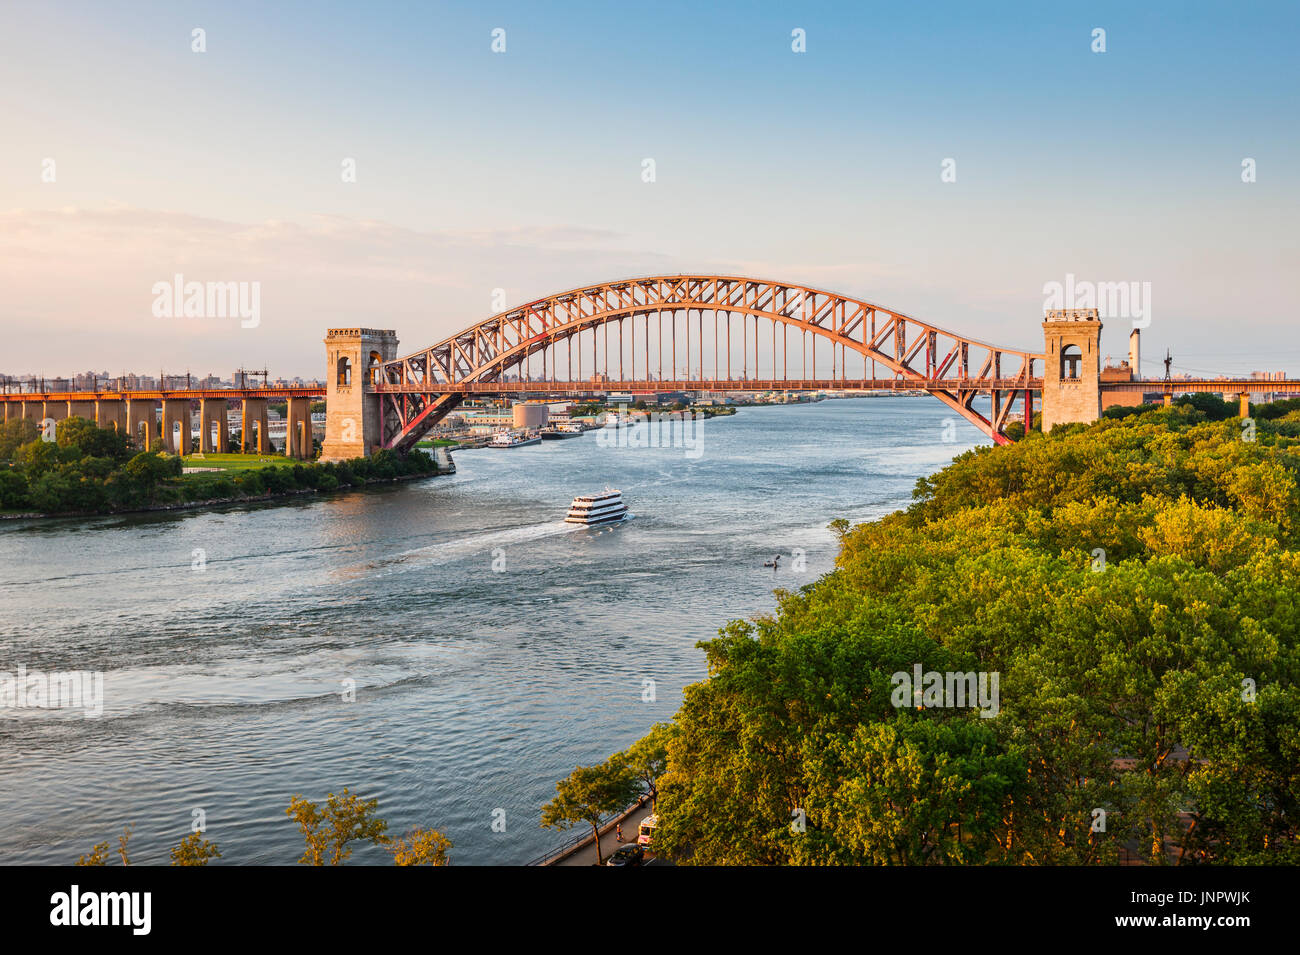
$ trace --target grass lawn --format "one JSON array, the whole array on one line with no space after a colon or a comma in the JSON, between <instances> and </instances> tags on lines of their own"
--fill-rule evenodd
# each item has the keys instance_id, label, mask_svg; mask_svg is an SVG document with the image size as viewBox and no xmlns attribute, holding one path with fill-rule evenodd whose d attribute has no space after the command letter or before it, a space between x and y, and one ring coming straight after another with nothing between
<instances>
[{"instance_id":1,"label":"grass lawn","mask_svg":"<svg viewBox=\"0 0 1300 955\"><path fill-rule=\"evenodd\" d=\"M208 453L204 455L186 455L183 459L183 468L209 468L230 471L253 470L271 466L288 466L306 462L276 454L259 455L255 454L219 453Z\"/></svg>"},{"instance_id":2,"label":"grass lawn","mask_svg":"<svg viewBox=\"0 0 1300 955\"><path fill-rule=\"evenodd\" d=\"M421 441L416 444L416 448L439 447L456 446L460 442L450 439L436 439L429 441Z\"/></svg>"}]
</instances>

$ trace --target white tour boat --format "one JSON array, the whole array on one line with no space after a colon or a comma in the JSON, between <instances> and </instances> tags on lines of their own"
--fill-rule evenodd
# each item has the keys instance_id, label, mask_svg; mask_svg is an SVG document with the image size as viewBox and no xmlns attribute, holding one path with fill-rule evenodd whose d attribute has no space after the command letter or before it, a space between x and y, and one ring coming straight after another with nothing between
<instances>
[{"instance_id":1,"label":"white tour boat","mask_svg":"<svg viewBox=\"0 0 1300 955\"><path fill-rule=\"evenodd\" d=\"M566 522L587 525L603 524L624 519L627 515L627 508L621 497L621 491L608 489L604 493L575 497L566 517Z\"/></svg>"}]
</instances>

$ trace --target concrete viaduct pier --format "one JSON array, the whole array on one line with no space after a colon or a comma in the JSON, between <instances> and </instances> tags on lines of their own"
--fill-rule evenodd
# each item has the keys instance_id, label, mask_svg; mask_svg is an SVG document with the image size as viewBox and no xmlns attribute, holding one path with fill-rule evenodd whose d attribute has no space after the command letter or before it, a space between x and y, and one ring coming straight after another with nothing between
<instances>
[{"instance_id":1,"label":"concrete viaduct pier","mask_svg":"<svg viewBox=\"0 0 1300 955\"><path fill-rule=\"evenodd\" d=\"M242 452L271 454L268 406L273 401L287 403L286 455L305 460L312 458L313 448L310 408L312 401L324 398L325 388L304 387L203 390L64 392L7 391L0 393L0 414L4 423L23 419L37 425L77 417L129 435L134 445L143 450L162 450L176 454L190 453L192 415L197 408L199 425L199 450L204 453L220 452L230 445L232 434L227 413L233 400L241 402Z\"/></svg>"}]
</instances>

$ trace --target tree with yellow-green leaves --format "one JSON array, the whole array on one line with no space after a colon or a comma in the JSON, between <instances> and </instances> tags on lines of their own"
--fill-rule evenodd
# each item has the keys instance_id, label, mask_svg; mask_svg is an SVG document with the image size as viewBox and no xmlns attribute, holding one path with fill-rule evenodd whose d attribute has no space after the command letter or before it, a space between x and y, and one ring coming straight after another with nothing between
<instances>
[{"instance_id":1,"label":"tree with yellow-green leaves","mask_svg":"<svg viewBox=\"0 0 1300 955\"><path fill-rule=\"evenodd\" d=\"M685 690L658 778L656 849L683 862L706 864L1113 864L1126 854L1154 864L1300 864L1300 533L1300 405L1254 405L1249 428L1210 402L1188 402L1025 435L1013 445L969 451L917 485L911 508L867 524L833 523L842 548L834 571L798 593L781 593L772 617L730 623L704 644L710 676ZM952 705L899 705L891 693L897 673L924 671L998 674L1000 705L993 715Z\"/></svg>"},{"instance_id":2,"label":"tree with yellow-green leaves","mask_svg":"<svg viewBox=\"0 0 1300 955\"><path fill-rule=\"evenodd\" d=\"M309 865L339 865L351 855L350 842L364 840L383 845L387 840L387 823L376 815L378 800L363 800L353 794L345 787L340 795L329 793L324 809L300 795L294 796L285 811L299 826L305 838L306 848L298 862Z\"/></svg>"},{"instance_id":3,"label":"tree with yellow-green leaves","mask_svg":"<svg viewBox=\"0 0 1300 955\"><path fill-rule=\"evenodd\" d=\"M626 808L638 795L638 779L625 760L617 756L602 764L586 767L579 766L567 777L556 784L557 795L542 808L541 827L563 830L585 823L591 826L599 864L603 863L599 837L599 825L610 815Z\"/></svg>"},{"instance_id":4,"label":"tree with yellow-green leaves","mask_svg":"<svg viewBox=\"0 0 1300 955\"><path fill-rule=\"evenodd\" d=\"M449 864L447 853L454 846L446 835L438 830L417 826L401 839L393 840L387 834L387 823L376 815L378 800L362 800L344 788L340 794L329 794L323 807L298 794L292 798L285 814L298 823L306 843L304 854L298 862L311 865L341 865L351 854L350 842L367 841L387 847L396 865L405 866L423 865L444 866ZM170 850L171 866L203 866L222 856L216 844L206 839L198 832L193 832ZM79 857L76 866L107 866L110 844L106 842L93 846L90 852ZM124 866L131 864L126 850L133 827L127 826L119 839L118 853Z\"/></svg>"},{"instance_id":5,"label":"tree with yellow-green leaves","mask_svg":"<svg viewBox=\"0 0 1300 955\"><path fill-rule=\"evenodd\" d=\"M88 854L80 856L75 865L80 866L106 866L109 852L109 843L105 842L94 845ZM123 865L131 865L127 850L128 844L132 832L133 826L126 826L119 838L118 854Z\"/></svg>"},{"instance_id":6,"label":"tree with yellow-green leaves","mask_svg":"<svg viewBox=\"0 0 1300 955\"><path fill-rule=\"evenodd\" d=\"M211 858L217 858L221 855L215 843L203 838L201 833L193 832L179 844L171 850L171 866L206 866Z\"/></svg>"},{"instance_id":7,"label":"tree with yellow-green leaves","mask_svg":"<svg viewBox=\"0 0 1300 955\"><path fill-rule=\"evenodd\" d=\"M421 865L440 866L448 865L447 852L452 846L451 841L440 831L417 827L404 837L393 842L390 848L396 866L417 866Z\"/></svg>"},{"instance_id":8,"label":"tree with yellow-green leaves","mask_svg":"<svg viewBox=\"0 0 1300 955\"><path fill-rule=\"evenodd\" d=\"M611 757L611 763L624 765L640 783L651 799L652 812L656 807L658 794L657 783L667 767L668 744L675 727L670 723L658 723L653 726L648 734L623 752Z\"/></svg>"},{"instance_id":9,"label":"tree with yellow-green leaves","mask_svg":"<svg viewBox=\"0 0 1300 955\"><path fill-rule=\"evenodd\" d=\"M108 842L104 842L92 846L90 852L79 857L77 861L74 865L79 866L106 866L109 846Z\"/></svg>"}]
</instances>

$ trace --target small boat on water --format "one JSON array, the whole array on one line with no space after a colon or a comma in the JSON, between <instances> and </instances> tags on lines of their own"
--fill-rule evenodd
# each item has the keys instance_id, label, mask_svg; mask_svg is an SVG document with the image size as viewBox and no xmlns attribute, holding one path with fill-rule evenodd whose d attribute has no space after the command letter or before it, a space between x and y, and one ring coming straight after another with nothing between
<instances>
[{"instance_id":1,"label":"small boat on water","mask_svg":"<svg viewBox=\"0 0 1300 955\"><path fill-rule=\"evenodd\" d=\"M518 433L506 431L502 431L494 434L488 446L494 448L510 448L526 446L540 443L542 439L541 435L535 432L528 432Z\"/></svg>"},{"instance_id":2,"label":"small boat on water","mask_svg":"<svg viewBox=\"0 0 1300 955\"><path fill-rule=\"evenodd\" d=\"M621 491L607 488L602 494L579 496L574 498L565 520L568 523L587 525L603 524L623 520L627 515L627 508L621 497Z\"/></svg>"},{"instance_id":3,"label":"small boat on water","mask_svg":"<svg viewBox=\"0 0 1300 955\"><path fill-rule=\"evenodd\" d=\"M780 555L779 554L774 557L772 561L765 562L763 566L766 568L771 568L775 569L779 568Z\"/></svg>"},{"instance_id":4,"label":"small boat on water","mask_svg":"<svg viewBox=\"0 0 1300 955\"><path fill-rule=\"evenodd\" d=\"M581 436L582 430L568 430L561 428L556 428L552 429L545 429L540 432L542 440L556 440L572 438Z\"/></svg>"}]
</instances>

